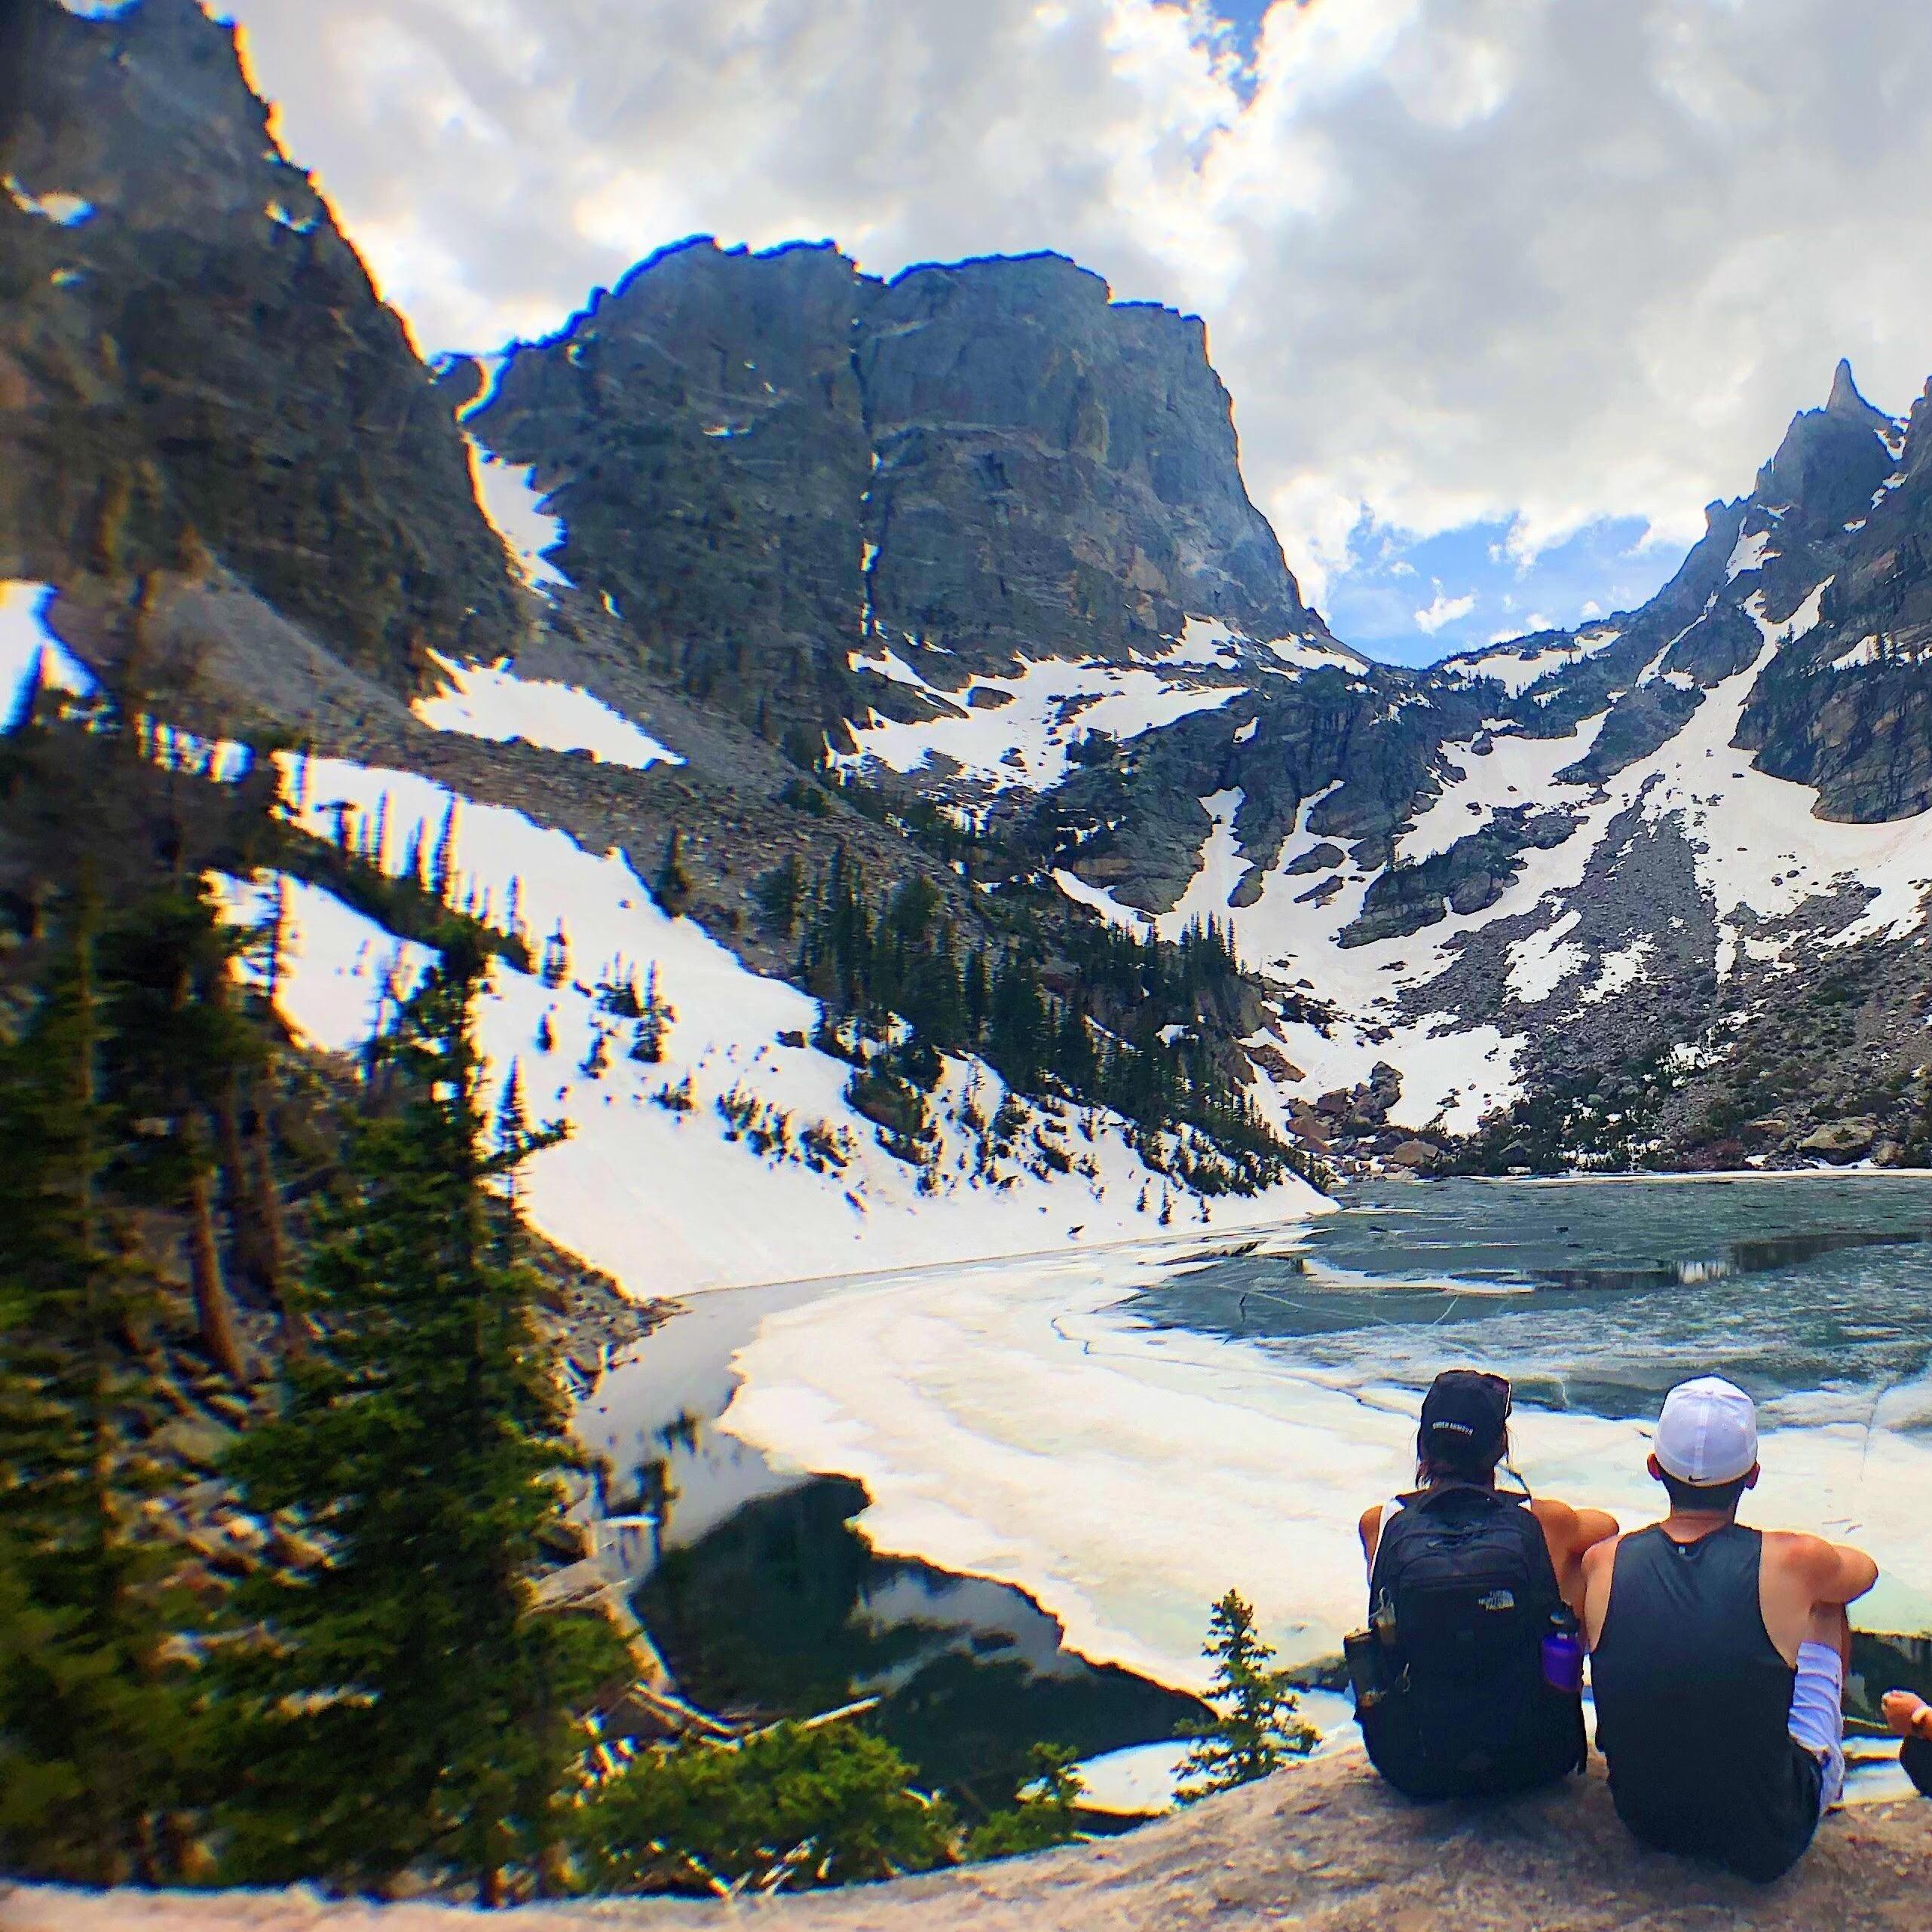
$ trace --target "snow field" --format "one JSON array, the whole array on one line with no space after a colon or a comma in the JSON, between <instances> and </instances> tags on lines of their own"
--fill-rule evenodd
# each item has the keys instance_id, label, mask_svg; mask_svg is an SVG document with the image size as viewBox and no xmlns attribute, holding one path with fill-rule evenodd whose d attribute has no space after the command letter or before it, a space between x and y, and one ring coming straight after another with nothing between
<instances>
[{"instance_id":1,"label":"snow field","mask_svg":"<svg viewBox=\"0 0 1932 1932\"><path fill-rule=\"evenodd\" d=\"M582 687L550 680L525 680L516 675L513 660L504 658L491 666L463 665L430 652L446 683L442 691L415 700L412 708L419 721L433 727L498 742L519 737L534 745L558 752L588 751L596 761L644 770L656 763L683 764L683 758Z\"/></svg>"},{"instance_id":2,"label":"snow field","mask_svg":"<svg viewBox=\"0 0 1932 1932\"><path fill-rule=\"evenodd\" d=\"M1485 678L1502 684L1512 697L1520 695L1550 672L1604 651L1616 642L1622 633L1615 629L1605 629L1579 635L1573 644L1526 650L1509 647L1488 651L1477 657L1450 659L1441 668L1447 673L1469 681Z\"/></svg>"},{"instance_id":3,"label":"snow field","mask_svg":"<svg viewBox=\"0 0 1932 1932\"><path fill-rule=\"evenodd\" d=\"M957 762L962 778L997 791L1017 786L1043 791L1062 780L1069 769L1068 746L1074 739L1093 730L1127 739L1201 710L1217 708L1244 692L1245 686L1177 685L1151 668L1055 660L1025 662L1014 675L975 675L957 693L935 687L894 651L885 648L877 657L854 658L853 663L919 690L944 709L945 715L918 722L902 722L870 713L870 722L851 726L859 749L856 755L834 755L835 763L860 767L871 760L903 774L944 758ZM1004 694L1006 702L975 707L972 695L978 691Z\"/></svg>"},{"instance_id":4,"label":"snow field","mask_svg":"<svg viewBox=\"0 0 1932 1932\"><path fill-rule=\"evenodd\" d=\"M1492 735L1492 749L1480 755L1465 743L1444 746L1444 755L1462 770L1396 839L1397 856L1404 862L1416 862L1450 848L1456 840L1487 826L1500 807L1560 804L1566 796L1581 797L1594 788L1588 785L1558 782L1554 775L1586 755L1601 732L1607 712L1581 720L1573 731L1559 737L1537 739L1508 730Z\"/></svg>"},{"instance_id":5,"label":"snow field","mask_svg":"<svg viewBox=\"0 0 1932 1932\"><path fill-rule=\"evenodd\" d=\"M46 626L44 614L56 593L49 585L21 580L0 580L0 730L11 724L40 689L59 690L79 697L93 691L96 681Z\"/></svg>"},{"instance_id":6,"label":"snow field","mask_svg":"<svg viewBox=\"0 0 1932 1932\"><path fill-rule=\"evenodd\" d=\"M504 544L519 573L531 587L568 586L571 581L544 554L562 544L565 532L561 519L543 509L545 497L534 485L534 469L509 464L486 450L474 436L465 432L473 486L478 507Z\"/></svg>"},{"instance_id":7,"label":"snow field","mask_svg":"<svg viewBox=\"0 0 1932 1932\"><path fill-rule=\"evenodd\" d=\"M1286 1343L1269 1347L1141 1327L1116 1305L1157 1272L1150 1257L1122 1254L1020 1264L845 1288L769 1318L735 1361L743 1381L723 1422L725 1429L803 1468L858 1477L874 1500L859 1523L874 1548L1018 1585L1064 1624L1072 1648L1190 1689L1205 1681L1199 1649L1209 1604L1232 1584L1255 1603L1264 1631L1291 1664L1333 1656L1363 1614L1365 1581L1355 1523L1361 1508L1410 1484L1417 1393L1312 1367ZM1761 1517L1842 1536L1854 1524L1887 1572L1860 1620L1877 1628L1914 1629L1932 1622L1932 1551L1919 1519L1932 1471L1932 1444L1891 1425L1868 1431L1864 1417L1823 1420L1772 1404L1765 1415ZM1649 1421L1520 1410L1517 1459L1535 1491L1607 1507L1627 1523L1654 1519L1658 1493L1645 1472Z\"/></svg>"},{"instance_id":8,"label":"snow field","mask_svg":"<svg viewBox=\"0 0 1932 1932\"><path fill-rule=\"evenodd\" d=\"M817 1003L785 983L756 975L690 920L664 915L619 850L597 856L513 810L457 801L451 838L453 898L501 923L512 902L534 957L559 930L568 949L568 978L555 988L498 963L478 1015L479 1039L497 1082L517 1062L531 1117L568 1122L572 1137L533 1158L526 1174L526 1207L540 1230L643 1297L1129 1238L1153 1232L1168 1189L1131 1148L1117 1116L1067 1108L1055 1117L1027 1103L1003 1153L989 1147L986 1129L1007 1095L999 1077L978 1061L948 1058L931 1105L936 1131L918 1168L892 1156L844 1097L850 1067L813 1047L781 1046L780 1033L811 1036ZM284 995L292 1020L317 1046L349 1051L364 1039L393 940L326 895L288 882L283 886L295 926ZM328 837L344 806L357 840L381 831L380 863L394 872L412 844L429 854L441 843L452 795L427 778L331 759L288 758L284 768L302 823ZM659 1063L630 1058L635 1024L605 1010L598 982L633 974L639 991L654 967L657 994L675 1012ZM1305 1213L1319 1198L1292 1178L1257 1197L1223 1199L1206 1208L1215 1227L1255 1225ZM1171 1213L1180 1226L1199 1221L1202 1203L1174 1189ZM1038 1149L1042 1138L1072 1167L1057 1172Z\"/></svg>"}]
</instances>

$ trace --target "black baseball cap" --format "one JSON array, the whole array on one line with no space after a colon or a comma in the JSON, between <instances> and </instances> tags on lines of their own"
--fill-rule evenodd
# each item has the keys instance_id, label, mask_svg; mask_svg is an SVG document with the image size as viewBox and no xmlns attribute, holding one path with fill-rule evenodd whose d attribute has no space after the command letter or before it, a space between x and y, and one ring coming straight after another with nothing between
<instances>
[{"instance_id":1,"label":"black baseball cap","mask_svg":"<svg viewBox=\"0 0 1932 1932\"><path fill-rule=\"evenodd\" d=\"M1512 1408L1510 1384L1504 1377L1472 1370L1450 1370L1437 1376L1422 1404L1418 1452L1426 1460L1453 1468L1489 1467L1499 1459L1505 1444L1507 1422Z\"/></svg>"}]
</instances>

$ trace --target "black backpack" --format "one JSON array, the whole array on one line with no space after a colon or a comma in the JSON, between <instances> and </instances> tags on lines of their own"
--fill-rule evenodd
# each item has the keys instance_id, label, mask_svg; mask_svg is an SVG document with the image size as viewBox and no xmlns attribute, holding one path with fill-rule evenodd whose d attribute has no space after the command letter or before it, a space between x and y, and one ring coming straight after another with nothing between
<instances>
[{"instance_id":1,"label":"black backpack","mask_svg":"<svg viewBox=\"0 0 1932 1932\"><path fill-rule=\"evenodd\" d=\"M1543 1673L1543 1640L1575 1625L1563 1600L1542 1529L1523 1501L1483 1488L1452 1483L1417 1493L1383 1521L1370 1578L1370 1627L1347 1645L1358 1720L1371 1762L1393 1786L1416 1799L1500 1793L1533 1788L1582 1767L1587 1749L1579 1693L1554 1687Z\"/></svg>"}]
</instances>

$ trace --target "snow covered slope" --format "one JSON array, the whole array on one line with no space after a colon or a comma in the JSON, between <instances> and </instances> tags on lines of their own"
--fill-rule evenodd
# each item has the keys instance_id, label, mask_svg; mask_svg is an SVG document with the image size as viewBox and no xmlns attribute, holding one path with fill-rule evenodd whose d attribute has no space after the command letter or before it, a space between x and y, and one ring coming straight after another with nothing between
<instances>
[{"instance_id":1,"label":"snow covered slope","mask_svg":"<svg viewBox=\"0 0 1932 1932\"><path fill-rule=\"evenodd\" d=\"M470 804L420 775L320 758L290 758L287 784L303 824L328 837L345 816L351 837L375 843L387 870L447 841L454 898L548 954L551 971L522 974L497 962L479 1020L481 1043L499 1079L516 1064L531 1117L567 1122L571 1137L532 1159L525 1201L537 1226L641 1296L1117 1240L1186 1225L1246 1226L1297 1216L1320 1205L1306 1184L1290 1180L1259 1196L1202 1200L1148 1168L1112 1115L1012 1099L997 1075L977 1060L949 1058L930 1104L935 1131L916 1165L886 1151L876 1129L845 1098L852 1067L809 1043L819 1018L816 1002L786 984L755 973L690 920L664 914L620 851L596 854L508 808ZM286 879L264 878L236 898L237 916L279 893L288 928L283 1004L292 1023L317 1046L350 1051L369 1036L381 1003L407 987L421 956L323 891ZM626 988L667 1009L657 1059L632 1058L641 1023L625 1015Z\"/></svg>"},{"instance_id":2,"label":"snow covered slope","mask_svg":"<svg viewBox=\"0 0 1932 1932\"><path fill-rule=\"evenodd\" d=\"M1583 629L1494 645L1413 677L1373 666L1284 694L1261 677L1224 700L1235 742L1150 732L1122 780L1065 779L1096 829L1060 847L1049 873L1068 899L1116 923L1171 936L1187 920L1215 918L1278 990L1272 1021L1249 1039L1283 1119L1310 1137L1378 1159L1419 1131L1441 1141L1554 1085L1613 1082L1667 1055L1676 1090L1651 1136L1725 1142L1733 1159L1797 1153L1810 1128L1851 1114L1871 1147L1923 1086L1924 897L1932 887L1932 753L1922 663L1932 642L1906 565L1932 512L1932 423L1921 409L1909 428L1869 411L1842 370L1827 409L1802 413L1751 498L1712 508L1710 532L1652 602ZM1772 1077L1767 1066L1813 1042L1782 1035L1777 1015L1829 981L1829 1006L1852 1009L1847 1060ZM1217 678L1252 665L1220 636L1205 637ZM1343 1116L1373 1097L1355 1134Z\"/></svg>"}]
</instances>

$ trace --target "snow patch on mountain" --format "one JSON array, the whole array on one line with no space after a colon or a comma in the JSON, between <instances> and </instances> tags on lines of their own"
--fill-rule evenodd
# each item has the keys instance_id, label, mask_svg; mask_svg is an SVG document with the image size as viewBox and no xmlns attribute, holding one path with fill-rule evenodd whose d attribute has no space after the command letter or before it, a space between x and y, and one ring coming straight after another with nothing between
<instances>
[{"instance_id":1,"label":"snow patch on mountain","mask_svg":"<svg viewBox=\"0 0 1932 1932\"><path fill-rule=\"evenodd\" d=\"M1417 1132L1435 1125L1455 1134L1474 1132L1484 1115L1521 1097L1515 1064L1524 1036L1505 1034L1492 1023L1468 1027L1458 1015L1443 1011L1390 1026L1339 1018L1322 1025L1308 1021L1280 1023L1250 1045L1272 1039L1306 1076L1294 1090L1304 1098L1364 1084L1378 1061L1393 1065L1401 1076L1402 1094L1388 1113L1391 1124Z\"/></svg>"},{"instance_id":2,"label":"snow patch on mountain","mask_svg":"<svg viewBox=\"0 0 1932 1932\"><path fill-rule=\"evenodd\" d=\"M545 510L546 495L534 485L534 468L506 463L485 449L466 431L473 490L479 507L501 540L521 575L532 587L569 586L571 580L547 559L547 553L562 545L565 528L560 519Z\"/></svg>"},{"instance_id":3,"label":"snow patch on mountain","mask_svg":"<svg viewBox=\"0 0 1932 1932\"><path fill-rule=\"evenodd\" d=\"M1625 990L1643 978L1645 965L1656 954L1655 942L1648 935L1640 936L1624 946L1602 956L1596 981L1580 995L1582 1004L1596 1005Z\"/></svg>"},{"instance_id":4,"label":"snow patch on mountain","mask_svg":"<svg viewBox=\"0 0 1932 1932\"><path fill-rule=\"evenodd\" d=\"M38 194L29 191L11 174L0 178L0 184L20 212L49 221L60 227L75 227L89 220L96 212L93 204L79 195L61 191L50 191Z\"/></svg>"},{"instance_id":5,"label":"snow patch on mountain","mask_svg":"<svg viewBox=\"0 0 1932 1932\"><path fill-rule=\"evenodd\" d=\"M1066 897L1092 910L1111 924L1144 938L1154 923L1151 916L1116 900L1111 889L1095 886L1064 868L1055 868L1052 876Z\"/></svg>"},{"instance_id":6,"label":"snow patch on mountain","mask_svg":"<svg viewBox=\"0 0 1932 1932\"><path fill-rule=\"evenodd\" d=\"M1490 734L1488 750L1479 752L1468 742L1445 745L1443 754L1458 773L1397 840L1398 856L1405 863L1416 862L1447 850L1458 840L1484 828L1499 807L1549 805L1588 793L1591 785L1557 781L1555 774L1586 756L1603 728L1606 713L1583 720L1572 732L1558 737L1538 738L1511 731Z\"/></svg>"},{"instance_id":7,"label":"snow patch on mountain","mask_svg":"<svg viewBox=\"0 0 1932 1932\"><path fill-rule=\"evenodd\" d=\"M1568 643L1539 647L1507 647L1490 650L1476 656L1449 659L1440 667L1444 674L1468 682L1483 678L1502 684L1513 698L1552 672L1611 648L1622 635L1618 629L1607 628L1581 634Z\"/></svg>"},{"instance_id":8,"label":"snow patch on mountain","mask_svg":"<svg viewBox=\"0 0 1932 1932\"><path fill-rule=\"evenodd\" d=\"M1726 564L1726 582L1729 581L1745 573L1759 569L1779 553L1769 549L1771 532L1768 528L1747 534L1741 530Z\"/></svg>"},{"instance_id":9,"label":"snow patch on mountain","mask_svg":"<svg viewBox=\"0 0 1932 1932\"><path fill-rule=\"evenodd\" d=\"M1229 901L1243 877L1252 869L1253 862L1242 856L1234 825L1244 801L1244 792L1235 788L1202 797L1199 801L1214 822L1202 847L1199 869L1174 906L1153 922L1160 938L1177 940L1190 924L1226 918Z\"/></svg>"},{"instance_id":10,"label":"snow patch on mountain","mask_svg":"<svg viewBox=\"0 0 1932 1932\"><path fill-rule=\"evenodd\" d=\"M873 761L902 774L951 760L962 778L990 789L1048 790L1067 775L1070 744L1084 733L1097 731L1125 740L1199 711L1217 708L1242 693L1246 687L1174 682L1150 668L1053 659L1024 662L1012 675L975 675L963 690L949 692L933 685L889 649L858 664L916 689L944 710L941 716L912 722L884 718L874 709L866 723L851 726L859 751L831 755L840 766L861 768Z\"/></svg>"},{"instance_id":11,"label":"snow patch on mountain","mask_svg":"<svg viewBox=\"0 0 1932 1932\"><path fill-rule=\"evenodd\" d=\"M442 676L443 689L415 700L412 708L418 720L435 729L499 742L519 738L540 748L564 752L585 751L598 761L643 770L660 762L680 765L684 760L583 687L554 681L522 679L507 657L491 665L464 665L432 651L429 654Z\"/></svg>"},{"instance_id":12,"label":"snow patch on mountain","mask_svg":"<svg viewBox=\"0 0 1932 1932\"><path fill-rule=\"evenodd\" d=\"M1514 943L1510 948L1507 986L1511 996L1526 1004L1537 1003L1551 997L1563 981L1581 969L1588 959L1584 948L1566 936L1579 924L1581 914L1573 909L1543 929Z\"/></svg>"},{"instance_id":13,"label":"snow patch on mountain","mask_svg":"<svg viewBox=\"0 0 1932 1932\"><path fill-rule=\"evenodd\" d=\"M1297 675L1304 672L1328 669L1359 670L1364 662L1355 654L1324 639L1315 638L1293 638L1268 641L1264 648L1277 662L1263 666L1275 675Z\"/></svg>"},{"instance_id":14,"label":"snow patch on mountain","mask_svg":"<svg viewBox=\"0 0 1932 1932\"><path fill-rule=\"evenodd\" d=\"M96 679L45 625L45 613L57 593L51 586L31 581L0 580L0 730L9 727L41 689L60 690L75 697L84 697L96 689Z\"/></svg>"}]
</instances>

